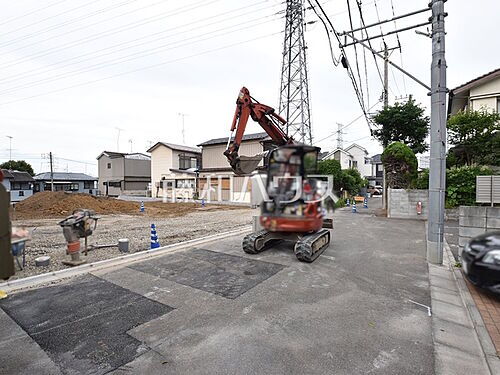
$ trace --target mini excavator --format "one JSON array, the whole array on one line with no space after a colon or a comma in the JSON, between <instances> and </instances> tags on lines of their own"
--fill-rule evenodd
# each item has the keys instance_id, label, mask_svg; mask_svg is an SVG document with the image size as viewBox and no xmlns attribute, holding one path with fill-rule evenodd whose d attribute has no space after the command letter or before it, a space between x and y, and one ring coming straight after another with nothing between
<instances>
[{"instance_id":1,"label":"mini excavator","mask_svg":"<svg viewBox=\"0 0 500 375\"><path fill-rule=\"evenodd\" d=\"M246 175L254 171L263 158L267 157L266 199L261 204L260 224L264 229L244 236L242 247L247 254L257 254L269 248L272 244L282 240L295 242L294 251L297 258L301 261L312 263L328 246L330 241L330 231L326 228L332 228L332 221L324 219L324 214L319 197L319 187L320 181L307 176L316 173L318 156L320 148L297 143L280 128L287 122L275 112L273 108L260 103L250 96L249 90L244 87L240 91L236 103L236 108L226 149L224 153L236 175ZM270 151L253 156L239 156L239 150L249 117L260 125L267 133L276 147Z\"/></svg>"}]
</instances>

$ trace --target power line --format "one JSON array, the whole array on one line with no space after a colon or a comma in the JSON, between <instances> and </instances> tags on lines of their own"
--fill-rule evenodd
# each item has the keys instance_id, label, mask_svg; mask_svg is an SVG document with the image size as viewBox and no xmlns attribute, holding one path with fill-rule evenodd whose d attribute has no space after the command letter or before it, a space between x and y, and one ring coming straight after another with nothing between
<instances>
[{"instance_id":1,"label":"power line","mask_svg":"<svg viewBox=\"0 0 500 375\"><path fill-rule=\"evenodd\" d=\"M22 18L36 13L47 9L53 6L57 5L66 1L69 1L67 0L61 0L48 5L41 8L36 9L30 12L23 14L19 16L13 17L5 21L0 23L0 26L14 21Z\"/></svg>"},{"instance_id":2,"label":"power line","mask_svg":"<svg viewBox=\"0 0 500 375\"><path fill-rule=\"evenodd\" d=\"M361 96L363 99L364 101L364 96L362 87L362 83L359 65L358 61L357 46L354 46L355 58L356 67L359 81L360 86L360 90ZM352 30L354 28L353 25L351 13L350 2L350 0L347 0L347 4L349 19L350 25Z\"/></svg>"},{"instance_id":3,"label":"power line","mask_svg":"<svg viewBox=\"0 0 500 375\"><path fill-rule=\"evenodd\" d=\"M95 3L99 2L101 0L94 0L87 3L81 5L74 8L71 8L55 15L50 16L37 21L27 25L25 25L16 29L11 30L7 32L2 33L3 35L4 36L9 34L16 33L20 30L22 30L29 27L43 22L50 19L55 18L60 16L71 12L75 10L80 9Z\"/></svg>"},{"instance_id":4,"label":"power line","mask_svg":"<svg viewBox=\"0 0 500 375\"><path fill-rule=\"evenodd\" d=\"M14 75L10 75L6 78L0 79L0 84L4 84L11 81L15 81L40 74L42 74L68 66L94 59L96 56L95 54L99 52L104 52L114 48L129 44L141 40L146 39L148 43L178 35L223 22L228 21L257 12L275 7L281 4L275 4L271 6L258 9L231 17L226 17L223 21L219 20L209 23L203 24L197 27L182 31L182 30L172 34L167 34L166 36L154 39L151 39L151 37L162 34L164 34L169 31L181 29L189 25L219 17L260 4L266 2L266 0L259 3L249 5L201 19L154 33L145 35L128 41L126 41L80 55L68 58L61 61L46 65L42 68L37 68ZM99 55L103 56L118 52L122 50L133 48L144 44L145 43L140 43L135 45L124 47L108 53ZM76 60L86 56L92 56L88 58L73 63L60 65L62 63ZM57 66L56 68L43 70L43 69L52 66ZM41 72L30 74L30 73L42 70Z\"/></svg>"},{"instance_id":5,"label":"power line","mask_svg":"<svg viewBox=\"0 0 500 375\"><path fill-rule=\"evenodd\" d=\"M122 6L138 0L128 0L121 3L110 6L96 11L83 16L80 16L62 23L50 26L32 33L0 43L0 47L5 47L7 46L23 40L28 39L34 36L38 36L47 32L52 31L65 26L71 24L75 22L84 20L93 16ZM13 52L39 43L41 42L35 42L10 51ZM83 28L87 28L91 26L90 24L79 29L74 30L70 32L74 32ZM67 34L61 34L55 37L66 35ZM41 41L42 42L53 38L49 38Z\"/></svg>"},{"instance_id":6,"label":"power line","mask_svg":"<svg viewBox=\"0 0 500 375\"><path fill-rule=\"evenodd\" d=\"M65 49L106 37L147 24L154 22L195 9L200 8L196 5L206 2L203 0L190 5L177 8L172 11L165 12L134 22L124 25L109 29L106 31L93 34L75 41L66 43L56 47L29 55L17 60L13 60L5 65L0 66L3 69L13 66L25 61L31 60L34 58L43 57ZM206 6L221 0L212 0L201 6ZM157 16L161 15L161 17Z\"/></svg>"},{"instance_id":7,"label":"power line","mask_svg":"<svg viewBox=\"0 0 500 375\"><path fill-rule=\"evenodd\" d=\"M6 94L20 90L30 88L41 84L53 82L62 79L66 78L111 66L152 55L162 50L162 52L183 47L190 44L197 43L239 31L247 29L274 21L276 19L271 19L266 21L260 22L246 27L242 27L228 32L227 30L246 23L241 23L201 34L178 41L171 42L157 47L144 50L96 64L86 67L74 70L70 72L58 74L54 76L12 87L6 90L0 91L0 95ZM208 35L223 31L225 32L223 33L200 39L196 39L201 36ZM192 39L193 41L185 43L169 48L164 48L180 42L184 42ZM249 22L263 19L262 16L258 18ZM273 14L269 16L275 16Z\"/></svg>"},{"instance_id":8,"label":"power line","mask_svg":"<svg viewBox=\"0 0 500 375\"><path fill-rule=\"evenodd\" d=\"M0 106L4 106L10 104L35 98L38 97L47 95L58 92L65 91L70 89L87 85L99 82L121 76L130 74L141 71L152 69L171 63L182 61L191 58L196 57L221 50L244 44L276 35L280 34L283 32L281 31L249 39L244 41L233 43L223 46L217 48L211 49L194 54L158 63L135 69L120 73L97 79L80 83L62 88L52 90L47 92L13 100L11 101L0 103Z\"/></svg>"}]
</instances>

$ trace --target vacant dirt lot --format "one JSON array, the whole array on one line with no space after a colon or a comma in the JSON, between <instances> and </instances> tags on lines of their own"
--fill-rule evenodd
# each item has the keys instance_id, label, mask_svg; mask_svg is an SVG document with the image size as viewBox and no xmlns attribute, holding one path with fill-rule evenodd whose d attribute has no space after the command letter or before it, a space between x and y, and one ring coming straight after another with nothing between
<instances>
[{"instance_id":1,"label":"vacant dirt lot","mask_svg":"<svg viewBox=\"0 0 500 375\"><path fill-rule=\"evenodd\" d=\"M119 238L128 238L130 242L130 252L144 251L150 248L150 227L152 223L156 224L160 243L162 246L191 239L197 238L251 224L253 210L248 208L224 206L209 206L202 209L199 204L189 203L168 203L156 202L146 203L146 214L140 214L138 203L112 200L105 202L107 210L110 205L116 205L118 211L125 207L133 207L132 214L116 214L104 215L98 205L90 206L79 206L85 208L91 208L97 211L101 217L98 221L97 228L93 235L89 237L89 244L99 245L108 244L116 244ZM23 206L16 213L17 219L13 221L13 226L25 226L30 229L33 238L27 243L26 254L26 265L24 270L20 272L16 264L16 274L13 278L20 278L67 268L61 261L70 257L66 253L66 245L61 227L57 224L59 220L75 209L74 202L65 206L59 202L58 208L51 211L42 208L28 215ZM90 262L116 257L121 254L116 247L91 250L86 258L82 253L82 258ZM46 267L35 267L34 258L48 254L51 258L50 265ZM84 195L84 199L95 199ZM102 204L102 199L98 199L97 203ZM64 210L58 211L63 206ZM83 249L83 238L81 241ZM34 201L29 204L34 205Z\"/></svg>"},{"instance_id":2,"label":"vacant dirt lot","mask_svg":"<svg viewBox=\"0 0 500 375\"><path fill-rule=\"evenodd\" d=\"M98 197L87 194L59 192L41 192L35 194L31 197L16 204L13 213L13 220L57 218L63 218L71 214L74 210L83 208L92 210L101 215L119 214L136 215L164 218L177 217L202 210L204 211L241 209L241 206L222 206L212 205L202 208L196 203L181 203L145 202L145 213L140 213L140 203L136 202L120 200L106 197Z\"/></svg>"}]
</instances>

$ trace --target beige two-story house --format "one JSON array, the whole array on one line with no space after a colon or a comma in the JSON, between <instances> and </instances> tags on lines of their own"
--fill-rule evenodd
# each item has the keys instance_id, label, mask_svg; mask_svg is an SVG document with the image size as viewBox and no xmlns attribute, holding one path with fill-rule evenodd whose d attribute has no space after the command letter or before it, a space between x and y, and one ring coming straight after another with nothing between
<instances>
[{"instance_id":1,"label":"beige two-story house","mask_svg":"<svg viewBox=\"0 0 500 375\"><path fill-rule=\"evenodd\" d=\"M205 198L213 201L225 201L249 203L251 198L251 181L249 176L236 176L230 167L227 159L223 154L227 147L228 137L208 140L198 145L202 150L202 167L199 172L198 189L201 197L203 193ZM244 135L241 144L239 151L239 155L253 156L273 148L270 138L265 132ZM265 171L264 160L259 163L258 171Z\"/></svg>"},{"instance_id":2,"label":"beige two-story house","mask_svg":"<svg viewBox=\"0 0 500 375\"><path fill-rule=\"evenodd\" d=\"M467 110L479 111L483 109L492 112L500 112L500 68L499 68L476 78L451 90L449 95L448 112L449 115L453 115L460 111Z\"/></svg>"},{"instance_id":3,"label":"beige two-story house","mask_svg":"<svg viewBox=\"0 0 500 375\"><path fill-rule=\"evenodd\" d=\"M152 197L171 199L175 200L195 197L196 191L198 170L201 166L201 151L199 148L165 142L158 142L147 150L151 155L151 188Z\"/></svg>"}]
</instances>

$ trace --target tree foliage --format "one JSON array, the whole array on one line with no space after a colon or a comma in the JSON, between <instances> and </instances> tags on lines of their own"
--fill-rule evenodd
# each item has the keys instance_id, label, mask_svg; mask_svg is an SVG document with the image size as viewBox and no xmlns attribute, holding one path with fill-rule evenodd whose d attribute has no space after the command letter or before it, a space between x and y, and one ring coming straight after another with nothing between
<instances>
[{"instance_id":1,"label":"tree foliage","mask_svg":"<svg viewBox=\"0 0 500 375\"><path fill-rule=\"evenodd\" d=\"M500 113L491 113L485 110L479 111L465 111L459 112L450 118L447 125L449 142L455 146L449 150L447 161L448 166L471 165L475 164L484 165L500 165Z\"/></svg>"},{"instance_id":2,"label":"tree foliage","mask_svg":"<svg viewBox=\"0 0 500 375\"><path fill-rule=\"evenodd\" d=\"M392 106L383 109L373 116L373 121L381 127L373 132L374 137L385 147L393 142L400 142L408 145L414 153L423 153L429 148L425 142L429 129L429 117L424 115L424 109L410 97L406 103L396 103Z\"/></svg>"},{"instance_id":3,"label":"tree foliage","mask_svg":"<svg viewBox=\"0 0 500 375\"><path fill-rule=\"evenodd\" d=\"M27 172L32 176L34 175L34 171L31 165L25 161L24 160L20 160L14 161L15 160L11 160L0 164L0 168L5 169L21 171L23 171Z\"/></svg>"},{"instance_id":4,"label":"tree foliage","mask_svg":"<svg viewBox=\"0 0 500 375\"><path fill-rule=\"evenodd\" d=\"M384 152L382 154L381 158L386 174L387 187L396 188L404 188L402 189L410 188L417 176L417 165L418 167L417 159L414 153L410 148L410 147L400 142L394 142L385 148Z\"/></svg>"},{"instance_id":5,"label":"tree foliage","mask_svg":"<svg viewBox=\"0 0 500 375\"><path fill-rule=\"evenodd\" d=\"M358 194L361 188L367 185L367 180L362 177L357 169L352 168L343 170L341 168L340 162L336 160L323 160L318 163L318 170L320 174L333 176L333 188L335 193L339 194L341 190L346 191L350 195L354 195Z\"/></svg>"},{"instance_id":6,"label":"tree foliage","mask_svg":"<svg viewBox=\"0 0 500 375\"><path fill-rule=\"evenodd\" d=\"M340 191L342 179L342 173L340 161L332 159L333 160L323 160L318 163L318 170L320 174L325 175L329 175L333 176L333 181L334 189L336 192Z\"/></svg>"}]
</instances>

